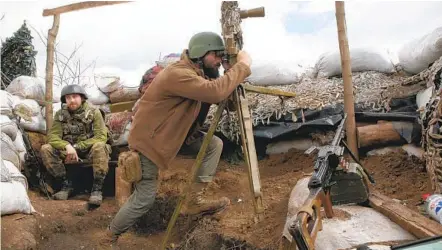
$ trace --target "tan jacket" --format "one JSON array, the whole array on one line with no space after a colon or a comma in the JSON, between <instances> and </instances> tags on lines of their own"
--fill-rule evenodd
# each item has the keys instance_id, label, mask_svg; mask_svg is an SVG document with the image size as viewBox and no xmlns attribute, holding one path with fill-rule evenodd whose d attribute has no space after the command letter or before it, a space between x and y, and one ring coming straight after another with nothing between
<instances>
[{"instance_id":1,"label":"tan jacket","mask_svg":"<svg viewBox=\"0 0 442 250\"><path fill-rule=\"evenodd\" d=\"M139 101L138 109L133 119L128 139L128 143L130 148L140 152L152 161L161 169L167 168L170 162L175 158L200 110L201 106L201 102L215 104L225 100L243 80L251 74L250 68L245 63L237 63L227 72L221 77L215 80L209 80L204 77L202 70L199 69L184 55L180 61L170 65L159 73Z\"/></svg>"}]
</instances>

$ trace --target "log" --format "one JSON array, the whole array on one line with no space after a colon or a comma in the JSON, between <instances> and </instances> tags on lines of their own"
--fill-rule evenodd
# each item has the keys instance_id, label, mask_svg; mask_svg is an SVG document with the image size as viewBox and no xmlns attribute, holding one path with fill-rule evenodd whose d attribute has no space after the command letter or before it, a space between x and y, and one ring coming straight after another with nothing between
<instances>
[{"instance_id":1,"label":"log","mask_svg":"<svg viewBox=\"0 0 442 250\"><path fill-rule=\"evenodd\" d=\"M359 127L357 127L358 138L359 146L360 148L374 145L378 144L382 144L401 141L402 137L395 129L392 122L382 122L377 124Z\"/></svg>"},{"instance_id":2,"label":"log","mask_svg":"<svg viewBox=\"0 0 442 250\"><path fill-rule=\"evenodd\" d=\"M374 209L388 217L391 220L418 238L423 238L435 236L442 234L442 226L441 224L426 217L414 211L399 203L394 201L390 198L378 192L373 190L369 197L369 203Z\"/></svg>"},{"instance_id":3,"label":"log","mask_svg":"<svg viewBox=\"0 0 442 250\"><path fill-rule=\"evenodd\" d=\"M53 108L52 104L53 98L53 74L54 56L55 42L57 34L59 29L60 15L54 15L53 25L51 29L48 30L47 54L46 68L45 87L45 99L46 103L45 107L46 123L46 134L49 134L49 131L52 126L53 118Z\"/></svg>"},{"instance_id":4,"label":"log","mask_svg":"<svg viewBox=\"0 0 442 250\"><path fill-rule=\"evenodd\" d=\"M75 11L85 9L103 6L110 5L125 3L130 2L132 1L86 1L88 2L83 2L71 4L51 9L44 9L43 12L43 16L58 15L63 13Z\"/></svg>"}]
</instances>

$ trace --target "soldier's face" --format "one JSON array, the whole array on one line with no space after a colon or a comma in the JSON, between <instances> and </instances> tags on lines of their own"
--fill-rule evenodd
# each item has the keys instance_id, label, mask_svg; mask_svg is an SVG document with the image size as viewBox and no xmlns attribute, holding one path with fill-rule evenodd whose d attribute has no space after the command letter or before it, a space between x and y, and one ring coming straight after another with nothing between
<instances>
[{"instance_id":1,"label":"soldier's face","mask_svg":"<svg viewBox=\"0 0 442 250\"><path fill-rule=\"evenodd\" d=\"M77 94L69 94L65 96L67 107L68 105L69 110L75 111L76 110L80 107L82 103L82 99L81 95Z\"/></svg>"},{"instance_id":2,"label":"soldier's face","mask_svg":"<svg viewBox=\"0 0 442 250\"><path fill-rule=\"evenodd\" d=\"M221 53L217 53L214 51L210 51L212 52L207 53L205 57L203 59L204 66L207 68L213 69L217 69L218 70L220 68L222 59L222 55Z\"/></svg>"}]
</instances>

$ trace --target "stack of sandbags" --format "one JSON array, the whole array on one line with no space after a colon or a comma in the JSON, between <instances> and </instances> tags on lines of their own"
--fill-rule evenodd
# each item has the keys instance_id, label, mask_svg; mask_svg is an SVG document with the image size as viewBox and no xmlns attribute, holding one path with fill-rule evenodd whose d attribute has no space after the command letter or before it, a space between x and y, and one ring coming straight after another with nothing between
<instances>
[{"instance_id":1,"label":"stack of sandbags","mask_svg":"<svg viewBox=\"0 0 442 250\"><path fill-rule=\"evenodd\" d=\"M26 177L17 169L13 162L6 159L2 156L3 159L0 159L1 173L1 180L0 184L1 190L1 215L13 214L20 213L26 214L30 214L35 212L27 193L28 185ZM3 148L3 137L4 137L2 132L2 150Z\"/></svg>"},{"instance_id":2,"label":"stack of sandbags","mask_svg":"<svg viewBox=\"0 0 442 250\"><path fill-rule=\"evenodd\" d=\"M18 169L22 169L25 161L26 148L23 139L22 135L16 124L15 120L12 120L8 117L4 115L0 115L0 129L2 133L2 143L1 147L2 151L2 156L10 161L14 163L14 164Z\"/></svg>"},{"instance_id":3,"label":"stack of sandbags","mask_svg":"<svg viewBox=\"0 0 442 250\"><path fill-rule=\"evenodd\" d=\"M95 82L98 88L103 92L109 97L111 103L115 103L131 101L139 99L140 93L137 87L131 87L125 86L124 82L117 76L106 74L95 74Z\"/></svg>"},{"instance_id":4,"label":"stack of sandbags","mask_svg":"<svg viewBox=\"0 0 442 250\"><path fill-rule=\"evenodd\" d=\"M352 72L356 72L373 71L383 73L394 73L395 69L394 65L391 60L390 54L386 51L372 48L356 48L354 49L350 49L350 53L351 67ZM341 62L341 58L339 50L338 51L328 52L321 54L315 65L314 74L318 77L327 77L338 76L342 74Z\"/></svg>"},{"instance_id":5,"label":"stack of sandbags","mask_svg":"<svg viewBox=\"0 0 442 250\"><path fill-rule=\"evenodd\" d=\"M100 105L105 104L109 102L109 99L107 95L100 90L97 86L93 77L81 77L79 85L80 85L85 89L88 99L89 102L96 105Z\"/></svg>"},{"instance_id":6,"label":"stack of sandbags","mask_svg":"<svg viewBox=\"0 0 442 250\"><path fill-rule=\"evenodd\" d=\"M20 76L15 78L6 89L6 91L13 95L17 96L24 99L32 99L37 101L43 105L45 100L45 84L43 80L35 77L25 76ZM60 97L61 91L59 87L53 85L53 96L52 101L56 103L60 101Z\"/></svg>"},{"instance_id":7,"label":"stack of sandbags","mask_svg":"<svg viewBox=\"0 0 442 250\"><path fill-rule=\"evenodd\" d=\"M442 26L429 33L417 39L415 39L403 45L398 52L399 66L406 72L412 74L416 74L428 68L428 67L442 56Z\"/></svg>"}]
</instances>

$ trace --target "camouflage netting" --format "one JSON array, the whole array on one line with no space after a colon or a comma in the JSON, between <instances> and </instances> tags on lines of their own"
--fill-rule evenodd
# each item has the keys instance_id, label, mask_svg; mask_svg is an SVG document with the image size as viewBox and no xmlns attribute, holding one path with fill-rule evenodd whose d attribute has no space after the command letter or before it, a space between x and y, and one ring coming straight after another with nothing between
<instances>
[{"instance_id":1,"label":"camouflage netting","mask_svg":"<svg viewBox=\"0 0 442 250\"><path fill-rule=\"evenodd\" d=\"M329 78L311 78L305 76L300 83L296 84L280 86L273 86L268 88L276 88L285 91L295 92L298 97L282 99L280 97L247 92L247 94L253 119L253 126L260 124L266 125L272 120L278 120L283 116L291 113L293 122L301 118L296 116L294 110L305 109L319 109L334 104L343 103L343 79L338 77ZM400 95L405 95L414 94L423 87L414 88L411 94L409 90L413 88L407 86L405 90L401 83L408 79L405 77L369 71L370 72L363 72L353 73L353 83L355 96L355 100L357 107L376 112L389 112L389 100ZM240 143L240 138L237 120L235 112L229 112L224 111L216 131L221 133L233 142ZM205 126L209 127L218 106L213 105L210 110Z\"/></svg>"},{"instance_id":2,"label":"camouflage netting","mask_svg":"<svg viewBox=\"0 0 442 250\"><path fill-rule=\"evenodd\" d=\"M425 83L429 87L434 87L432 98L430 100L422 114L422 145L425 150L426 166L428 174L429 173L433 189L435 193L442 193L442 116L441 87L442 69L442 57L434 63L430 68L422 72L409 81L409 84Z\"/></svg>"}]
</instances>

